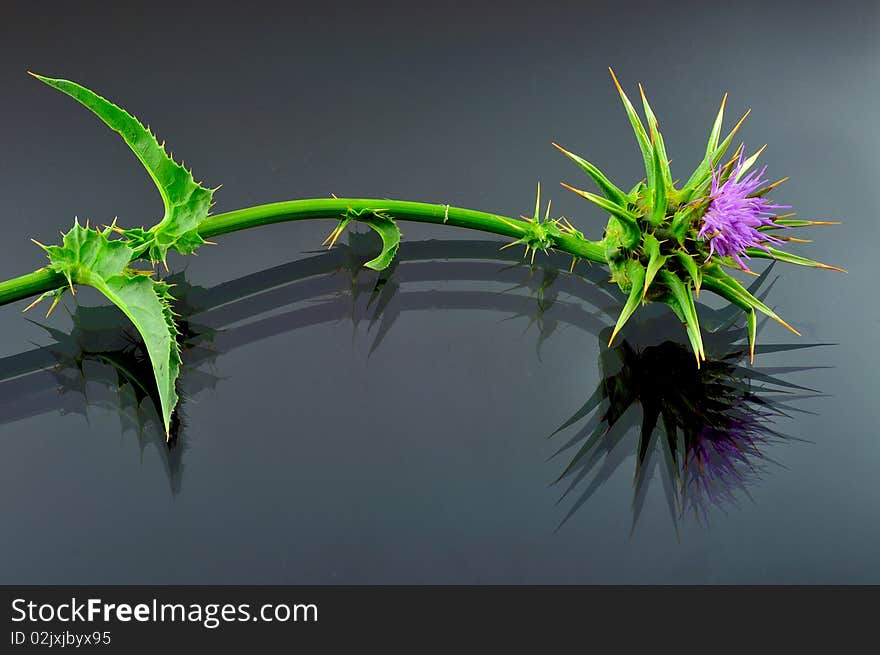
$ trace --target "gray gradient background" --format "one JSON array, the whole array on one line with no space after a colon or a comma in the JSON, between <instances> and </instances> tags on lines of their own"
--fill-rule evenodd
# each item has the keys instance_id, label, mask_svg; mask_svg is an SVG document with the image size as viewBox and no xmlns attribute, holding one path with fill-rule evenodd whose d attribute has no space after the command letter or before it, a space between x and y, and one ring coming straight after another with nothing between
<instances>
[{"instance_id":1,"label":"gray gradient background","mask_svg":"<svg viewBox=\"0 0 880 655\"><path fill-rule=\"evenodd\" d=\"M77 80L124 105L148 122L205 182L225 185L217 196L219 211L275 200L336 194L436 201L516 215L530 208L536 179L543 179L559 210L596 238L601 234L602 215L554 184L583 178L548 145L553 139L585 155L622 183L639 178L640 157L606 70L612 64L629 91L644 81L679 176L697 161L720 96L730 91L730 116L754 108L743 134L750 148L768 142L769 175L793 177L777 198L793 203L803 218L844 218L844 226L820 231L802 253L848 268L848 275L787 267L772 293L774 306L811 341L839 344L769 360L770 364L829 366L795 378L830 395L810 402L817 416L798 415L779 427L808 442L781 445L770 453L779 463L737 508L713 514L709 528L686 521L677 539L655 484L635 533L630 535L632 466L623 466L559 533L553 531L565 511L550 483L561 466L544 437L577 407L597 383L597 337L576 329L557 329L537 355L535 326L488 310L404 312L372 357L367 324L344 321L288 332L221 355L215 364L220 383L188 404L180 491L172 495L161 449L141 449L112 411L90 407L87 418L51 412L0 426L1 583L763 583L879 582L880 509L878 415L877 287L880 16L876 3L626 3L618 8L581 2L513 8L506 3L345 7L334 3L279 9L216 3L197 9L26 6L6 5L0 29L0 189L3 229L0 279L40 267L42 254L27 239L52 242L74 216L133 225L153 222L161 207L149 180L122 142L80 107L25 75L26 70ZM328 222L276 226L230 236L188 264L191 283L209 286L301 257L322 241ZM0 309L0 356L14 355L47 337L11 306ZM405 224L405 239L474 237L463 231ZM764 340L790 340L772 325Z\"/></svg>"}]
</instances>

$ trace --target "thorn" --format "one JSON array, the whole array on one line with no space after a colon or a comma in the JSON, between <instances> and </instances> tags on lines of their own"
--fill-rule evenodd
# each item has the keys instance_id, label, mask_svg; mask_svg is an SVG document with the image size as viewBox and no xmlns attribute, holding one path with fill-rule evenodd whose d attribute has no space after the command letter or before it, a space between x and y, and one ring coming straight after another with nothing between
<instances>
[{"instance_id":1,"label":"thorn","mask_svg":"<svg viewBox=\"0 0 880 655\"><path fill-rule=\"evenodd\" d=\"M810 225L838 225L843 223L840 221L810 221Z\"/></svg>"},{"instance_id":2,"label":"thorn","mask_svg":"<svg viewBox=\"0 0 880 655\"><path fill-rule=\"evenodd\" d=\"M167 273L168 271L169 273L169 268L165 259L164 260L163 258L162 263Z\"/></svg>"},{"instance_id":3,"label":"thorn","mask_svg":"<svg viewBox=\"0 0 880 655\"><path fill-rule=\"evenodd\" d=\"M206 241L208 240L204 241L204 245L211 245L215 246L219 244L218 243L211 241Z\"/></svg>"},{"instance_id":4,"label":"thorn","mask_svg":"<svg viewBox=\"0 0 880 655\"><path fill-rule=\"evenodd\" d=\"M556 143L551 141L551 145L561 152L562 153L567 156L571 156L573 154L568 151Z\"/></svg>"},{"instance_id":5,"label":"thorn","mask_svg":"<svg viewBox=\"0 0 880 655\"><path fill-rule=\"evenodd\" d=\"M755 345L753 340L750 340L749 348L750 350L750 364L754 364L755 352Z\"/></svg>"},{"instance_id":6,"label":"thorn","mask_svg":"<svg viewBox=\"0 0 880 655\"><path fill-rule=\"evenodd\" d=\"M503 250L521 243L520 239L515 241L511 242L499 248L499 251Z\"/></svg>"},{"instance_id":7,"label":"thorn","mask_svg":"<svg viewBox=\"0 0 880 655\"><path fill-rule=\"evenodd\" d=\"M844 273L848 273L848 271L844 269L837 267L832 266L819 263L816 267L829 270L832 270Z\"/></svg>"},{"instance_id":8,"label":"thorn","mask_svg":"<svg viewBox=\"0 0 880 655\"><path fill-rule=\"evenodd\" d=\"M751 112L751 108L749 108L738 122L730 133L730 136L734 135L739 129Z\"/></svg>"},{"instance_id":9,"label":"thorn","mask_svg":"<svg viewBox=\"0 0 880 655\"><path fill-rule=\"evenodd\" d=\"M775 320L783 326L798 336L802 336L802 334L796 330L790 325L782 319L777 316L770 316Z\"/></svg>"},{"instance_id":10,"label":"thorn","mask_svg":"<svg viewBox=\"0 0 880 655\"><path fill-rule=\"evenodd\" d=\"M793 217L797 215L796 212L791 212L786 214L780 215L773 217L773 220L778 220L785 219Z\"/></svg>"},{"instance_id":11,"label":"thorn","mask_svg":"<svg viewBox=\"0 0 880 655\"><path fill-rule=\"evenodd\" d=\"M532 248L532 252L530 262L530 264L534 264L534 262L537 250L536 248Z\"/></svg>"},{"instance_id":12,"label":"thorn","mask_svg":"<svg viewBox=\"0 0 880 655\"><path fill-rule=\"evenodd\" d=\"M537 186L537 190L535 210L534 216L536 221L540 220L539 219L540 197L541 190L540 181L538 181Z\"/></svg>"},{"instance_id":13,"label":"thorn","mask_svg":"<svg viewBox=\"0 0 880 655\"><path fill-rule=\"evenodd\" d=\"M619 331L619 327L615 326L612 333L607 345L610 348L615 338Z\"/></svg>"},{"instance_id":14,"label":"thorn","mask_svg":"<svg viewBox=\"0 0 880 655\"><path fill-rule=\"evenodd\" d=\"M728 92L725 92L722 99L720 106L719 112L723 112L723 111L725 107L728 96Z\"/></svg>"},{"instance_id":15,"label":"thorn","mask_svg":"<svg viewBox=\"0 0 880 655\"><path fill-rule=\"evenodd\" d=\"M572 257L572 261L569 272L570 272L572 275L577 261L578 260L574 257Z\"/></svg>"},{"instance_id":16,"label":"thorn","mask_svg":"<svg viewBox=\"0 0 880 655\"><path fill-rule=\"evenodd\" d=\"M325 243L329 240L328 250L332 248L335 244L338 239L341 235L344 229L342 222L333 231L328 238L324 243Z\"/></svg>"},{"instance_id":17,"label":"thorn","mask_svg":"<svg viewBox=\"0 0 880 655\"><path fill-rule=\"evenodd\" d=\"M766 187L761 191L764 193L768 193L775 188L789 180L791 178L788 176L783 178L782 178L773 183Z\"/></svg>"},{"instance_id":18,"label":"thorn","mask_svg":"<svg viewBox=\"0 0 880 655\"><path fill-rule=\"evenodd\" d=\"M498 218L503 222L509 226L521 231L522 229L521 227L503 217L499 216ZM524 219L529 220L528 218L524 217L523 216Z\"/></svg>"},{"instance_id":19,"label":"thorn","mask_svg":"<svg viewBox=\"0 0 880 655\"><path fill-rule=\"evenodd\" d=\"M616 87L621 96L625 96L625 95L613 70L609 65L609 71Z\"/></svg>"},{"instance_id":20,"label":"thorn","mask_svg":"<svg viewBox=\"0 0 880 655\"><path fill-rule=\"evenodd\" d=\"M569 185L564 182L560 182L561 186L583 197L585 192L584 192Z\"/></svg>"},{"instance_id":21,"label":"thorn","mask_svg":"<svg viewBox=\"0 0 880 655\"><path fill-rule=\"evenodd\" d=\"M37 305L44 299L44 295L40 295L39 297L22 310L22 313L26 313Z\"/></svg>"},{"instance_id":22,"label":"thorn","mask_svg":"<svg viewBox=\"0 0 880 655\"><path fill-rule=\"evenodd\" d=\"M50 307L46 315L46 318L49 318L52 313L58 304L61 298L61 294L57 294Z\"/></svg>"},{"instance_id":23,"label":"thorn","mask_svg":"<svg viewBox=\"0 0 880 655\"><path fill-rule=\"evenodd\" d=\"M35 239L31 239L32 242L41 248L45 250L46 250L49 248Z\"/></svg>"},{"instance_id":24,"label":"thorn","mask_svg":"<svg viewBox=\"0 0 880 655\"><path fill-rule=\"evenodd\" d=\"M72 295L76 296L76 293L71 277L67 277L69 285Z\"/></svg>"},{"instance_id":25,"label":"thorn","mask_svg":"<svg viewBox=\"0 0 880 655\"><path fill-rule=\"evenodd\" d=\"M545 220L546 222L549 218L550 211L551 207L552 200L550 200L549 199L544 221Z\"/></svg>"}]
</instances>

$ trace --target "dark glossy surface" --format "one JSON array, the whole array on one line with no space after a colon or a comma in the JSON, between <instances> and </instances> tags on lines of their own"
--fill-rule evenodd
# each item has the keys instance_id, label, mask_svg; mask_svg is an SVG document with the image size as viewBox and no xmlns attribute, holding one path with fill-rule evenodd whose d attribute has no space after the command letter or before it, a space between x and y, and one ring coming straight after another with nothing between
<instances>
[{"instance_id":1,"label":"dark glossy surface","mask_svg":"<svg viewBox=\"0 0 880 655\"><path fill-rule=\"evenodd\" d=\"M805 218L845 220L843 226L816 229L802 253L849 269L847 275L777 265L764 282L770 304L805 334L799 340L772 323L761 329L757 374L717 368L735 408L755 407L741 392L747 375L757 398L787 413L749 425L748 463L727 486L713 487L700 519L680 493L661 428L647 447L635 486L643 403L672 407L689 426L694 420L669 393L668 372L695 396L707 389L687 374L674 344L685 336L662 312L648 313L625 334L632 351L604 348L620 299L597 267L567 275L567 260L539 258L537 270L517 265L478 234L405 224L400 266L383 276L352 265L373 251L368 236L325 254L312 253L331 226L328 221L278 226L229 236L194 260L173 262L188 303L193 348L187 352L182 428L173 449L166 450L149 401L136 393L139 361L113 311L67 308L39 326L23 319L17 305L0 308L0 520L0 583L566 583L880 583L877 402L880 362L874 343L880 324L876 301L878 57L877 8L738 3L736 16L678 3L618 12L577 6L498 12L486 9L347 11L228 9L215 5L195 37L187 14L176 27L158 17L141 29L124 10L16 17L1 27L0 183L5 213L0 278L41 266L41 252L27 238L48 242L74 217L132 225L154 222L159 198L125 145L78 106L23 75L25 69L78 80L126 106L152 126L205 182L219 184L218 211L300 196L359 195L443 202L515 215L528 211L539 177L559 210L590 236L600 237L603 217L554 183L583 183L580 173L548 146L552 139L600 164L621 183L639 178L640 157L605 69L611 63L629 91L644 81L679 176L699 158L720 95L729 90L730 117L752 106L743 136L751 150L767 141L768 175L793 177L777 195ZM571 476L553 485L580 446L553 453L601 421L594 414L548 439L596 391L622 412L609 438L577 461ZM719 354L737 349L723 328L715 340ZM722 306L709 300L704 315L725 319ZM624 37L612 32L613 21L627 21ZM102 304L85 291L82 306Z\"/></svg>"}]
</instances>

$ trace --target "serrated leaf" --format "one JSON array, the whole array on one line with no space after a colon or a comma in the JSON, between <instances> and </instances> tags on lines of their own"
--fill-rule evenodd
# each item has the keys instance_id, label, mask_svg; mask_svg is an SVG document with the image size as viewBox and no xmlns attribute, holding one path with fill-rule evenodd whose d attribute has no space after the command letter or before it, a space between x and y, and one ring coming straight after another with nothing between
<instances>
[{"instance_id":1,"label":"serrated leaf","mask_svg":"<svg viewBox=\"0 0 880 655\"><path fill-rule=\"evenodd\" d=\"M70 81L34 75L37 79L73 98L89 109L121 136L143 165L156 185L163 200L165 212L162 220L149 230L130 231L135 251L146 252L152 262L165 262L168 250L173 249L187 255L204 243L198 232L198 226L208 215L212 202L213 190L208 189L195 182L191 173L168 156L153 134L135 118L118 106L80 85Z\"/></svg>"},{"instance_id":2,"label":"serrated leaf","mask_svg":"<svg viewBox=\"0 0 880 655\"><path fill-rule=\"evenodd\" d=\"M612 69L609 68L614 84L617 89L634 132L642 155L647 178L647 184L649 188L653 188L653 180L654 170L652 161L653 159L653 148L642 123L629 99L623 90L616 77Z\"/></svg>"},{"instance_id":3,"label":"serrated leaf","mask_svg":"<svg viewBox=\"0 0 880 655\"><path fill-rule=\"evenodd\" d=\"M554 142L552 145L575 163L595 182L597 186L608 199L621 207L625 207L630 200L629 196L610 181L599 169L589 162L577 155L568 151Z\"/></svg>"},{"instance_id":4,"label":"serrated leaf","mask_svg":"<svg viewBox=\"0 0 880 655\"><path fill-rule=\"evenodd\" d=\"M91 286L103 294L129 318L143 339L151 362L157 387L166 437L169 433L171 417L178 400L175 387L181 363L177 339L177 330L170 304L172 300L168 285L152 279L142 271L133 271L127 267L134 253L123 240L110 240L111 229L100 231L77 224L63 238L63 245L45 247L50 263L48 268L67 277L72 289L74 284Z\"/></svg>"},{"instance_id":5,"label":"serrated leaf","mask_svg":"<svg viewBox=\"0 0 880 655\"><path fill-rule=\"evenodd\" d=\"M383 270L389 266L393 260L400 245L401 235L400 229L392 218L380 213L373 213L368 216L357 217L357 220L366 224L378 233L383 243L383 247L380 255L364 264L365 267L378 271Z\"/></svg>"},{"instance_id":6,"label":"serrated leaf","mask_svg":"<svg viewBox=\"0 0 880 655\"><path fill-rule=\"evenodd\" d=\"M609 339L608 346L610 347L616 336L626 323L638 307L642 299L642 292L645 274L645 269L636 260L630 260L629 265L629 274L632 285L629 296L625 304Z\"/></svg>"}]
</instances>

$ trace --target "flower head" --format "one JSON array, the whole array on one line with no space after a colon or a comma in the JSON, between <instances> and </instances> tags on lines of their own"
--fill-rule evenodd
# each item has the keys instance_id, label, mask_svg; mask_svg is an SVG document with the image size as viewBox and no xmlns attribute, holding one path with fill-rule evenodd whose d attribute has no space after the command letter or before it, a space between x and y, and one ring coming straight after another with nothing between
<instances>
[{"instance_id":1,"label":"flower head","mask_svg":"<svg viewBox=\"0 0 880 655\"><path fill-rule=\"evenodd\" d=\"M763 178L766 168L746 174L748 166L740 154L736 167L725 181L721 182L722 168L713 171L709 206L702 219L702 224L697 236L701 240L710 240L710 257L716 253L723 257L730 257L745 270L749 270L742 258L749 259L745 249L755 247L769 252L766 243L779 244L781 240L759 231L759 227L776 225L772 219L777 215L779 209L789 209L789 206L777 205L765 198L754 194L768 184Z\"/></svg>"}]
</instances>

